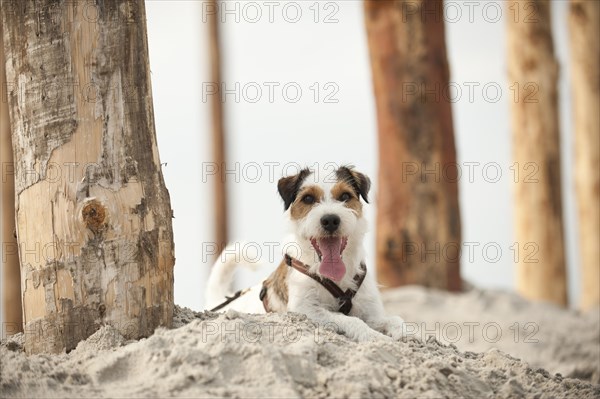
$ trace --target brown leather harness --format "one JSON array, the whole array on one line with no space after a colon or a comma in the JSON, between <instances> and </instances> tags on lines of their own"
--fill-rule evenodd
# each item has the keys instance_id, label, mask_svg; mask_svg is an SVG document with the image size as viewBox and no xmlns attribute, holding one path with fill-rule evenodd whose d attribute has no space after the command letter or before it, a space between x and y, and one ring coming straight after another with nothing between
<instances>
[{"instance_id":1,"label":"brown leather harness","mask_svg":"<svg viewBox=\"0 0 600 399\"><path fill-rule=\"evenodd\" d=\"M335 283L331 280L320 276L316 274L309 272L310 267L296 259L286 254L284 259L286 264L294 269L318 282L320 284L335 298L339 300L339 307L338 311L346 315L348 315L352 308L352 300L363 282L366 275L366 265L363 263L360 264L360 269L364 273L357 273L353 279L357 286L356 290L350 289L350 288L344 291ZM267 295L267 287L263 284L259 297L262 302L266 312L271 312L268 302Z\"/></svg>"}]
</instances>

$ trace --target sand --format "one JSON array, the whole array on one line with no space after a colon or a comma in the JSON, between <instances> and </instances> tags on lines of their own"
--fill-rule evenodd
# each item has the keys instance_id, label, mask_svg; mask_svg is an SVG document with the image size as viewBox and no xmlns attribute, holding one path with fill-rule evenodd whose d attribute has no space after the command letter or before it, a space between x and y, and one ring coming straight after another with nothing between
<instances>
[{"instance_id":1,"label":"sand","mask_svg":"<svg viewBox=\"0 0 600 399\"><path fill-rule=\"evenodd\" d=\"M195 312L177 307L174 329L158 329L152 337L127 343L111 326L105 326L68 354L26 356L22 350L22 334L0 344L0 397L316 397L320 398L361 397L427 398L450 397L482 398L555 397L600 398L599 372L600 364L600 327L597 311L583 315L545 305L532 304L508 293L474 290L456 295L413 287L386 292L385 299L388 311L398 313L417 327L415 335L402 341L380 341L356 343L337 333L313 324L303 315L291 314L249 315L230 311L225 314ZM515 323L537 322L536 343L514 342L513 330L507 329ZM455 325L480 322L479 335L474 324L471 340L466 328L459 339L450 331ZM498 323L503 335L496 343L488 326L487 341L482 332L484 323ZM435 321L440 322L439 335L435 330Z\"/></svg>"},{"instance_id":2,"label":"sand","mask_svg":"<svg viewBox=\"0 0 600 399\"><path fill-rule=\"evenodd\" d=\"M508 292L472 289L465 293L455 294L413 286L384 292L384 301L389 312L401 314L416 330L414 335L423 339L433 335L442 343L454 343L459 349L480 352L495 348L526 361L534 368L543 368L552 373L559 373L564 376L588 380L600 385L600 308L582 314L573 310L569 311L547 304L530 302Z\"/></svg>"}]
</instances>

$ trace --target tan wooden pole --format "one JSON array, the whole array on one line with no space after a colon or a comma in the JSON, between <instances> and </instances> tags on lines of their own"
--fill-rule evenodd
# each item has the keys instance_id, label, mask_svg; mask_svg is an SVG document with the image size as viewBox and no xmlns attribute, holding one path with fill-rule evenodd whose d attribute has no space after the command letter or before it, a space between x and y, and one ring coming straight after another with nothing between
<instances>
[{"instance_id":1,"label":"tan wooden pole","mask_svg":"<svg viewBox=\"0 0 600 399\"><path fill-rule=\"evenodd\" d=\"M5 62L3 46L0 46L0 159L2 178L2 263L2 292L3 320L2 337L22 331L21 283L19 265L18 249L16 237L15 214L14 168L9 115L6 92L7 88L5 76ZM0 18L0 44L2 43L2 23Z\"/></svg>"},{"instance_id":2,"label":"tan wooden pole","mask_svg":"<svg viewBox=\"0 0 600 399\"><path fill-rule=\"evenodd\" d=\"M379 173L378 177L376 246L378 279L384 286L391 287L408 284L417 284L451 290L461 290L459 255L461 244L461 226L458 199L458 180L451 104L448 97L449 71L446 49L442 1L436 0L400 1L365 1L365 16L377 113L379 146Z\"/></svg>"},{"instance_id":3,"label":"tan wooden pole","mask_svg":"<svg viewBox=\"0 0 600 399\"><path fill-rule=\"evenodd\" d=\"M17 233L20 252L26 351L30 353L69 351L103 325L111 324L130 340L148 336L159 326L171 327L173 315L173 276L174 254L171 204L161 171L155 133L144 1L104 1L101 7L92 2L60 2L40 0L35 2L2 2L1 14L5 34L3 40L7 61L7 81L16 84L9 92L8 99L14 148Z\"/></svg>"},{"instance_id":4,"label":"tan wooden pole","mask_svg":"<svg viewBox=\"0 0 600 399\"><path fill-rule=\"evenodd\" d=\"M211 11L207 13L209 30L211 77L211 83L217 86L217 94L211 96L212 120L212 150L213 161L219 173L214 176L214 212L215 230L214 235L216 244L222 249L227 244L228 236L227 190L225 176L226 161L225 148L224 107L221 94L221 86L222 78L220 40L219 29L219 21L218 2L215 0L210 0L206 9Z\"/></svg>"},{"instance_id":5,"label":"tan wooden pole","mask_svg":"<svg viewBox=\"0 0 600 399\"><path fill-rule=\"evenodd\" d=\"M578 211L579 241L582 289L581 308L585 310L600 305L600 100L600 2L585 0L571 0L569 8L569 20L571 60L571 74L575 139L575 176Z\"/></svg>"},{"instance_id":6,"label":"tan wooden pole","mask_svg":"<svg viewBox=\"0 0 600 399\"><path fill-rule=\"evenodd\" d=\"M520 249L517 261L517 291L526 298L554 303L563 306L567 304L567 291L563 231L563 217L561 193L561 184L557 80L558 76L558 65L554 53L550 14L550 3L546 0L507 1L507 51L509 83L517 97L511 100L511 117L513 156L515 167L519 172L514 187L514 212L515 240ZM525 10L535 10L533 15Z\"/></svg>"}]
</instances>

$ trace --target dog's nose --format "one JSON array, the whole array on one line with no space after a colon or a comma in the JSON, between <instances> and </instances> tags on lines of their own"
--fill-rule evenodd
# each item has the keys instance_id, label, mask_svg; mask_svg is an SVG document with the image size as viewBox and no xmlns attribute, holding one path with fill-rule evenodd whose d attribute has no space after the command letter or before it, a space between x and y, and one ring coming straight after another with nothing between
<instances>
[{"instance_id":1,"label":"dog's nose","mask_svg":"<svg viewBox=\"0 0 600 399\"><path fill-rule=\"evenodd\" d=\"M335 232L338 228L340 223L340 217L334 214L327 214L329 215L324 215L320 220L320 222L323 228L327 231L331 233Z\"/></svg>"}]
</instances>

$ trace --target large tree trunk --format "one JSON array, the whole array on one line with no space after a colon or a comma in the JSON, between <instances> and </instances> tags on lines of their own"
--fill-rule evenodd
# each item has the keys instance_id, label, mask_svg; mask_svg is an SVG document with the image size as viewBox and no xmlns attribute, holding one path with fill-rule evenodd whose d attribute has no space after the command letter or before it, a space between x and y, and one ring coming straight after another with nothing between
<instances>
[{"instance_id":1,"label":"large tree trunk","mask_svg":"<svg viewBox=\"0 0 600 399\"><path fill-rule=\"evenodd\" d=\"M158 326L170 326L172 322L174 254L169 196L163 181L155 136L148 56L144 1L116 1L80 2L39 0L23 2L4 2L2 8L14 156L16 167L16 208L27 352L70 350L104 324L113 324L125 337L133 339L149 335Z\"/></svg>"},{"instance_id":2,"label":"large tree trunk","mask_svg":"<svg viewBox=\"0 0 600 399\"><path fill-rule=\"evenodd\" d=\"M574 130L575 130L575 178L578 204L579 242L582 270L582 289L581 306L585 310L600 304L600 153L600 2L587 0L571 0L569 18L572 70Z\"/></svg>"},{"instance_id":3,"label":"large tree trunk","mask_svg":"<svg viewBox=\"0 0 600 399\"><path fill-rule=\"evenodd\" d=\"M461 243L461 228L457 188L458 184L452 114L448 96L449 76L441 1L403 1L365 1L365 13L376 102L379 136L379 181L377 227L377 268L379 281L387 286L418 284L452 290L460 290L459 252Z\"/></svg>"},{"instance_id":4,"label":"large tree trunk","mask_svg":"<svg viewBox=\"0 0 600 399\"><path fill-rule=\"evenodd\" d=\"M2 220L2 299L4 324L1 333L2 337L22 331L22 316L19 263L17 242L15 236L15 207L14 174L10 127L5 85L5 61L2 43L2 22L0 18L0 161L2 177Z\"/></svg>"},{"instance_id":5,"label":"large tree trunk","mask_svg":"<svg viewBox=\"0 0 600 399\"><path fill-rule=\"evenodd\" d=\"M554 55L550 21L550 3L545 0L507 2L508 23L507 28L508 69L510 85L515 96L511 101L511 113L514 168L521 173L515 174L514 209L515 238L518 246L517 273L518 291L526 298L546 301L565 306L567 302L561 192L557 79L558 65ZM523 10L535 10L534 14Z\"/></svg>"}]
</instances>

